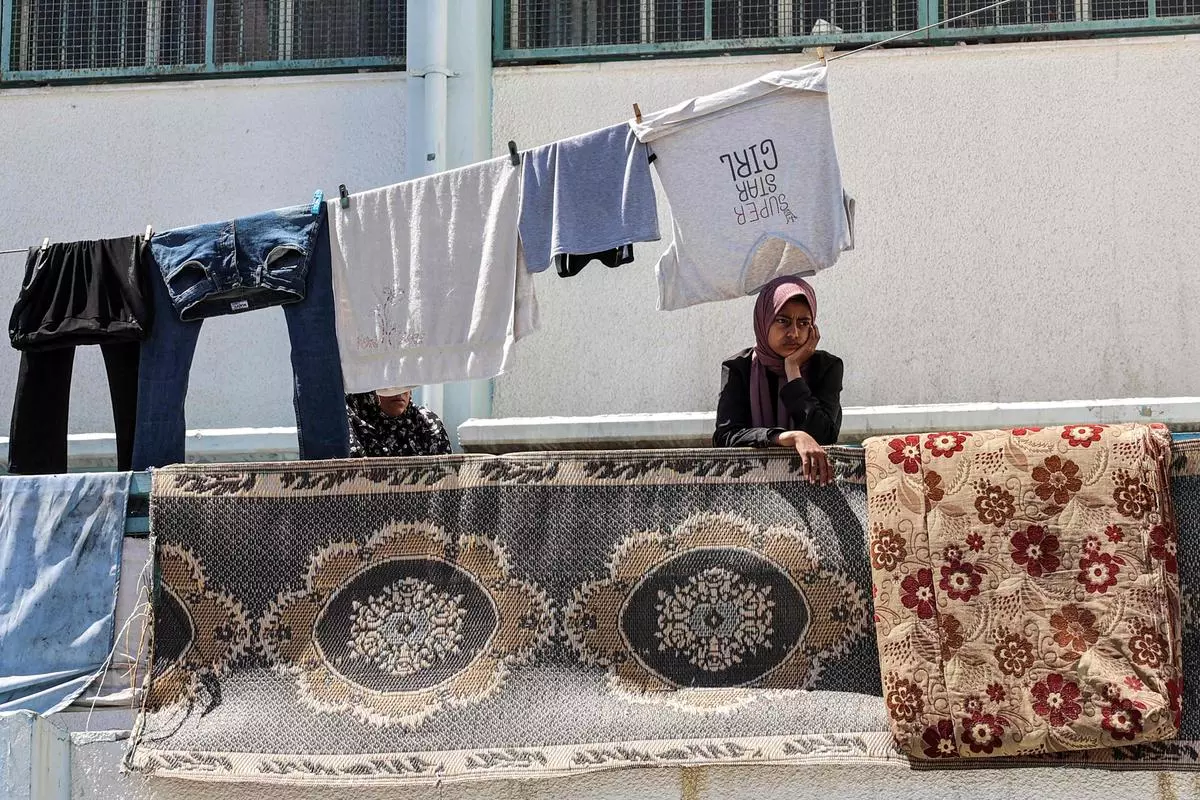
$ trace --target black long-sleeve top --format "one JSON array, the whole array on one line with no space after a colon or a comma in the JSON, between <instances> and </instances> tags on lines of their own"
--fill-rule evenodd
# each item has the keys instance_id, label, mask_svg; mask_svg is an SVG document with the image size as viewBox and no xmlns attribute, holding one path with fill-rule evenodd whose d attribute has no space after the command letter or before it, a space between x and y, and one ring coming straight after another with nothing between
<instances>
[{"instance_id":1,"label":"black long-sleeve top","mask_svg":"<svg viewBox=\"0 0 1200 800\"><path fill-rule=\"evenodd\" d=\"M809 434L821 445L836 444L842 420L840 400L844 368L841 359L825 351L817 350L802 370L805 376L791 381L768 372L768 379L772 394L778 393L792 416L790 427L753 427L751 411L751 349L747 349L722 362L722 378L713 443L717 447L766 447L774 445L774 437L786 430L800 430Z\"/></svg>"}]
</instances>

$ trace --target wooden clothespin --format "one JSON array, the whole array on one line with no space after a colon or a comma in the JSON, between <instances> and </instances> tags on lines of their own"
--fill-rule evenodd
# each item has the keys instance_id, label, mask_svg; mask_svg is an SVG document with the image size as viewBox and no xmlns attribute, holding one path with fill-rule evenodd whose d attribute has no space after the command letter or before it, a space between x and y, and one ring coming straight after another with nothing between
<instances>
[{"instance_id":1,"label":"wooden clothespin","mask_svg":"<svg viewBox=\"0 0 1200 800\"><path fill-rule=\"evenodd\" d=\"M825 47L817 47L816 52L817 57L823 64L827 64L825 53Z\"/></svg>"},{"instance_id":2,"label":"wooden clothespin","mask_svg":"<svg viewBox=\"0 0 1200 800\"><path fill-rule=\"evenodd\" d=\"M521 157L516 144L512 139L508 143L508 148L512 166L520 166L521 162Z\"/></svg>"},{"instance_id":3,"label":"wooden clothespin","mask_svg":"<svg viewBox=\"0 0 1200 800\"><path fill-rule=\"evenodd\" d=\"M643 119L641 110L639 104L633 103L633 108L635 120L638 124L642 123Z\"/></svg>"}]
</instances>

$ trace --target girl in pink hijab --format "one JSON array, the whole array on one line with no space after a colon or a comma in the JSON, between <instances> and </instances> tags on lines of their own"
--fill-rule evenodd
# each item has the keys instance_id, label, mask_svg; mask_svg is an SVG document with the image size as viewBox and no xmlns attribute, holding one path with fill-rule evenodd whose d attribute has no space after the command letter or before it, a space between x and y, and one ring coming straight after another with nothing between
<instances>
[{"instance_id":1,"label":"girl in pink hijab","mask_svg":"<svg viewBox=\"0 0 1200 800\"><path fill-rule=\"evenodd\" d=\"M817 300L812 286L797 276L784 276L769 282L759 293L754 312L755 345L727 359L722 366L722 382L713 441L716 447L785 447L794 449L802 460L805 479L823 485L832 481L832 472L822 446L837 443L842 417L840 398L844 367L840 358L817 348L821 338L816 323Z\"/></svg>"}]
</instances>

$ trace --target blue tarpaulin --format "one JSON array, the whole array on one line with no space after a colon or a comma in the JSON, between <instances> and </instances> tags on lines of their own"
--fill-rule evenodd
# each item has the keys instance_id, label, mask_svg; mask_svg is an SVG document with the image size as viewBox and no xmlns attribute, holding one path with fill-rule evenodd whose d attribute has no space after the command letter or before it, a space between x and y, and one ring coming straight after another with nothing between
<instances>
[{"instance_id":1,"label":"blue tarpaulin","mask_svg":"<svg viewBox=\"0 0 1200 800\"><path fill-rule=\"evenodd\" d=\"M112 647L124 525L131 478L129 472L0 478L0 712L24 710L47 714L63 709L102 673Z\"/></svg>"}]
</instances>

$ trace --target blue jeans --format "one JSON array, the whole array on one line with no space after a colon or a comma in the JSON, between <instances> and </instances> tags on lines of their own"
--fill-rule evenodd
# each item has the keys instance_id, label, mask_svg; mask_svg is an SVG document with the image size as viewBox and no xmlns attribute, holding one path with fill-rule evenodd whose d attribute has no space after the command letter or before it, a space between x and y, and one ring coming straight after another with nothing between
<instances>
[{"instance_id":1,"label":"blue jeans","mask_svg":"<svg viewBox=\"0 0 1200 800\"><path fill-rule=\"evenodd\" d=\"M151 250L175 310L181 319L187 321L301 301L304 297L307 268L319 233L326 224L326 209L322 203L317 214L313 214L310 206L296 206L274 210L226 222L210 223L167 231L151 238Z\"/></svg>"},{"instance_id":2,"label":"blue jeans","mask_svg":"<svg viewBox=\"0 0 1200 800\"><path fill-rule=\"evenodd\" d=\"M294 380L294 400L299 438L299 452L302 459L344 458L348 456L348 426L335 326L328 226L323 218L315 234L311 255L308 260L304 300L282 306L289 332ZM152 280L157 308L150 335L141 345L139 368L137 418L132 469L139 470L185 461L185 425L184 410L190 368L203 320L181 321L176 314L164 280Z\"/></svg>"}]
</instances>

